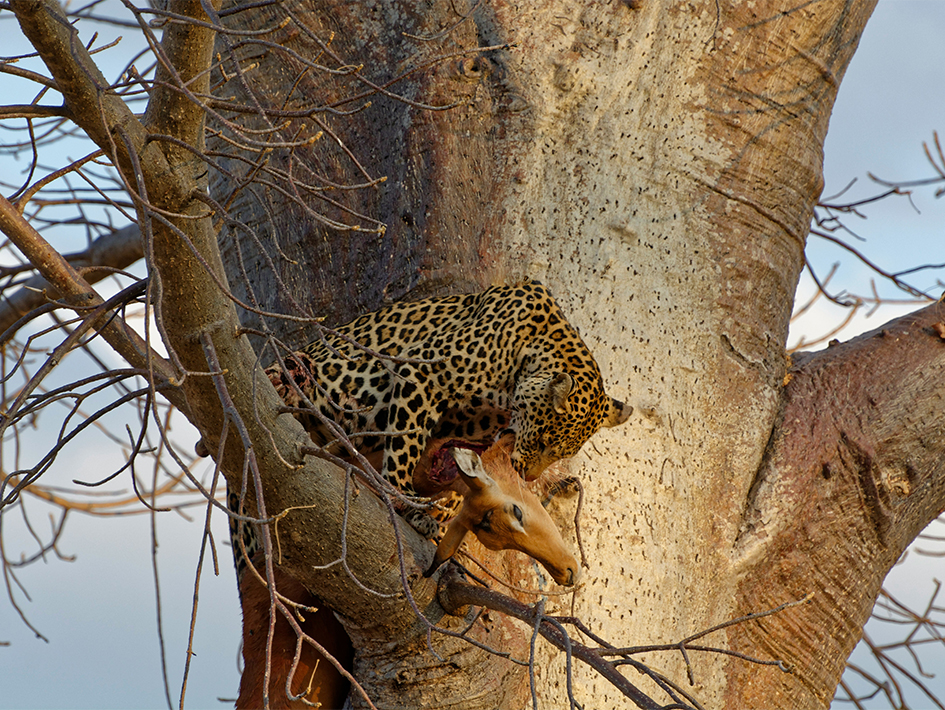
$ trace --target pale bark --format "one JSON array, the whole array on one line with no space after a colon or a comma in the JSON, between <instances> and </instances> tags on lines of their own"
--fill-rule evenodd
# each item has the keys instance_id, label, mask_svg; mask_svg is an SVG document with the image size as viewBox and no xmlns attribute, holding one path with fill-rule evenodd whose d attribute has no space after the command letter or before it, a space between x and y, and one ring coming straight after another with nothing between
<instances>
[{"instance_id":1,"label":"pale bark","mask_svg":"<svg viewBox=\"0 0 945 710\"><path fill-rule=\"evenodd\" d=\"M629 399L642 414L623 428L599 433L568 466L581 475L587 491L583 530L592 550L587 584L577 593L575 613L619 646L674 640L746 612L814 594L814 603L784 613L782 644L763 644L748 627L715 638L732 649L794 664L795 675L719 657L696 656L695 691L708 707L826 707L884 574L908 540L942 507L941 469L931 460L909 465L925 483L909 490L924 502L885 522L884 554L871 554L836 515L786 502L773 491L786 482L785 466L818 468L822 457L794 442L780 423L817 358L798 371L786 389L786 332L810 217L821 187L822 146L832 101L874 2L770 3L534 3L526 5L484 3L450 33L431 42L411 41L405 34L431 36L457 21L448 3L293 6L311 28L346 64L364 64L363 75L380 84L438 54L514 42L516 46L430 65L389 87L409 100L432 105L464 102L450 111L432 112L380 97L356 117L323 119L382 186L339 196L349 208L384 221L385 234L337 234L303 219L298 208L256 192L261 208L242 217L279 237L281 249L299 263L272 256L290 291L312 311L336 321L393 299L469 289L532 275L547 283L586 338L615 397ZM786 534L806 541L797 565L861 579L846 595L818 578L795 573L790 584L777 572ZM282 158L344 183L365 181L337 149ZM617 707L626 702L606 681L577 666L577 697L592 706ZM327 105L358 92L357 80L312 73L305 79L310 98ZM563 659L547 646L539 664L544 704L565 704ZM276 78L297 76L299 65L267 53L255 85L266 97L282 96ZM835 416L851 384L817 380L821 408L804 412L810 423ZM933 388L940 349L935 335L926 335L929 359L912 371L918 387ZM932 439L939 423L927 399L913 436ZM686 675L679 655L647 659L679 681ZM896 373L903 352L879 346L880 371ZM847 514L874 526L876 507L864 499ZM287 29L284 42L309 57L317 48ZM854 560L826 554L837 539L859 551ZM286 305L263 285L256 292L269 306ZM882 408L884 426L901 431L893 411ZM351 224L362 222L322 205L323 213ZM871 432L857 450L885 447ZM883 470L875 463L859 483Z\"/></svg>"}]
</instances>

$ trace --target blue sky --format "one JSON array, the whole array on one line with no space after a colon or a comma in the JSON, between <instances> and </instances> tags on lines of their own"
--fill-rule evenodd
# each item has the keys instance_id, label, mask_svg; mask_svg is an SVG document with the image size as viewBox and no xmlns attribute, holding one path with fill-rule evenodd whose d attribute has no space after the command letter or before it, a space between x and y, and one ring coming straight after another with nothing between
<instances>
[{"instance_id":1,"label":"blue sky","mask_svg":"<svg viewBox=\"0 0 945 710\"><path fill-rule=\"evenodd\" d=\"M945 26L945 3L935 0L880 0L842 83L825 143L824 198L838 194L855 178L855 185L837 201L853 201L877 195L884 189L868 177L869 173L889 181L915 180L935 175L923 153L922 142L933 143L933 131L940 130L945 148L944 100L941 89L945 80L945 54L941 34ZM945 263L945 250L941 249L945 219L945 200L934 197L934 189L916 189L910 198L894 197L862 209L867 218L848 217L845 222L864 242L846 235L846 239L872 260L892 272L931 262ZM834 262L842 263L829 289L832 293L847 292L864 295L869 293L871 272L836 246L812 236L806 253L822 279ZM792 329L791 344L802 334L812 338L828 330L843 317L842 309L822 301ZM895 316L912 310L915 306L883 307L869 318L857 316L851 326L838 336L843 339L876 327ZM945 270L911 276L910 282L937 297L943 290L936 283ZM800 282L797 303L803 303L814 291L814 283L805 275ZM885 298L903 298L895 288L877 279L877 288Z\"/></svg>"},{"instance_id":2,"label":"blue sky","mask_svg":"<svg viewBox=\"0 0 945 710\"><path fill-rule=\"evenodd\" d=\"M73 514L59 551L77 557L73 563L54 559L22 569L20 576L32 599L21 602L30 619L49 640L48 644L35 638L5 600L0 602L0 640L12 645L0 648L0 708L150 708L163 706L148 517L138 516L119 522ZM945 3L938 0L881 0L841 88L826 145L825 196L840 191L853 177L859 180L847 197L865 197L879 191L866 177L867 171L887 179L913 179L932 175L921 148L937 128L945 132ZM216 698L233 698L238 682L237 667L239 616L229 549L221 545L221 577L204 572L187 705L193 708L230 707ZM871 258L891 268L905 268L929 261L945 261L942 236L945 206L928 190L914 194L912 204L903 198L870 209L868 219L854 221L856 232L867 240L859 245ZM177 704L188 629L202 511L192 508L193 523L173 513L159 516L158 531L162 608L172 699ZM869 273L829 245L813 243L809 254L821 274L836 260L844 261L834 283L837 291L866 292ZM931 576L943 574L942 563L911 555L903 574L890 578L890 587L921 600L931 589ZM79 477L95 478L117 462L107 460L107 446L97 445L76 458L63 480ZM836 309L819 303L791 335L796 340L801 331L816 335L837 321ZM888 308L854 322L854 328L874 328L903 309ZM939 295L934 277L920 276L915 282ZM217 515L215 534L218 541L226 540L226 522ZM812 284L802 279L801 294L810 292ZM17 523L11 519L4 534L12 535ZM945 683L938 677L940 692L945 695ZM9 553L16 549L7 536Z\"/></svg>"}]
</instances>

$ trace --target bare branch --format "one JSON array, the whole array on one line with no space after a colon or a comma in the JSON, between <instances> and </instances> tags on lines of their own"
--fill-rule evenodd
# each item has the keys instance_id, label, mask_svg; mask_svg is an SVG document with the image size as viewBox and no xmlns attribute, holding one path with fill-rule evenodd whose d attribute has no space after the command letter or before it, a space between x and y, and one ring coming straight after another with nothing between
<instances>
[{"instance_id":1,"label":"bare branch","mask_svg":"<svg viewBox=\"0 0 945 710\"><path fill-rule=\"evenodd\" d=\"M0 196L0 228L21 251L47 281L62 294L68 305L74 308L94 308L105 302L68 261L58 254L6 199ZM101 327L104 339L133 366L145 369L152 365L159 379L172 384L175 380L174 373L166 361L148 348L139 335L113 314L105 313L93 327ZM187 403L181 394L173 387L165 389L165 396L184 412L188 411Z\"/></svg>"},{"instance_id":2,"label":"bare branch","mask_svg":"<svg viewBox=\"0 0 945 710\"><path fill-rule=\"evenodd\" d=\"M137 225L130 225L121 229L106 234L96 239L86 251L70 254L65 254L63 258L75 267L88 284L94 284L110 275L112 271L124 269L142 258L143 253L140 235ZM59 292L44 277L36 276L23 283L19 290L9 296L5 296L0 306L0 332L6 331L20 318L25 316L46 303L47 299L56 297Z\"/></svg>"}]
</instances>

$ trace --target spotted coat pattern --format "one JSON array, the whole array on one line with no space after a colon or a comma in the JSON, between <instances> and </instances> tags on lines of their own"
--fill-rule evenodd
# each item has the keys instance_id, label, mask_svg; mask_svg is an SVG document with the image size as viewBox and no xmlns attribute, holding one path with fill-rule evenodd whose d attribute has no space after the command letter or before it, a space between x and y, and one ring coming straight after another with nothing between
<instances>
[{"instance_id":1,"label":"spotted coat pattern","mask_svg":"<svg viewBox=\"0 0 945 710\"><path fill-rule=\"evenodd\" d=\"M478 293L396 303L353 320L268 368L266 373L288 406L310 411L295 413L316 444L339 451L340 447L323 420L339 425L363 455L382 454L382 476L407 495L415 495L412 473L430 437L458 438L470 441L490 441L502 430L516 433L511 463L522 478L533 481L552 462L571 456L602 426L614 426L626 420L633 409L606 394L598 365L576 330L568 323L553 296L538 281L528 280L513 286L496 286Z\"/></svg>"},{"instance_id":2,"label":"spotted coat pattern","mask_svg":"<svg viewBox=\"0 0 945 710\"><path fill-rule=\"evenodd\" d=\"M398 489L412 493L411 476L429 438L435 435L479 439L492 436L506 426L516 434L512 462L518 474L533 481L550 463L573 455L602 426L612 426L624 422L632 409L605 394L599 367L581 338L566 320L552 295L536 280L512 286L498 286L479 293L395 304L356 319L285 359L286 370L276 363L266 371L283 400L292 407L314 406L325 418L338 424L348 435L383 431L386 435L360 436L356 445L362 453L384 450L382 474ZM325 425L310 413L298 417L318 444L331 444L333 439ZM375 357L364 350L369 350L391 359Z\"/></svg>"}]
</instances>

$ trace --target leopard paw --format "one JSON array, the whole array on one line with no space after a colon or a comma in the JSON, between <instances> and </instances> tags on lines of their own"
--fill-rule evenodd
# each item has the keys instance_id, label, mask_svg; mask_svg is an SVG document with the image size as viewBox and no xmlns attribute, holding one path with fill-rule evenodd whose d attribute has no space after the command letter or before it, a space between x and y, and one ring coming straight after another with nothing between
<instances>
[{"instance_id":1,"label":"leopard paw","mask_svg":"<svg viewBox=\"0 0 945 710\"><path fill-rule=\"evenodd\" d=\"M542 506L547 507L553 499L559 497L563 499L568 499L583 492L583 487L581 481L577 477L571 476L558 481L551 486L546 493L542 501Z\"/></svg>"},{"instance_id":2,"label":"leopard paw","mask_svg":"<svg viewBox=\"0 0 945 710\"><path fill-rule=\"evenodd\" d=\"M412 508L404 513L403 517L419 534L428 539L432 539L440 533L440 527L436 520L423 510Z\"/></svg>"}]
</instances>

